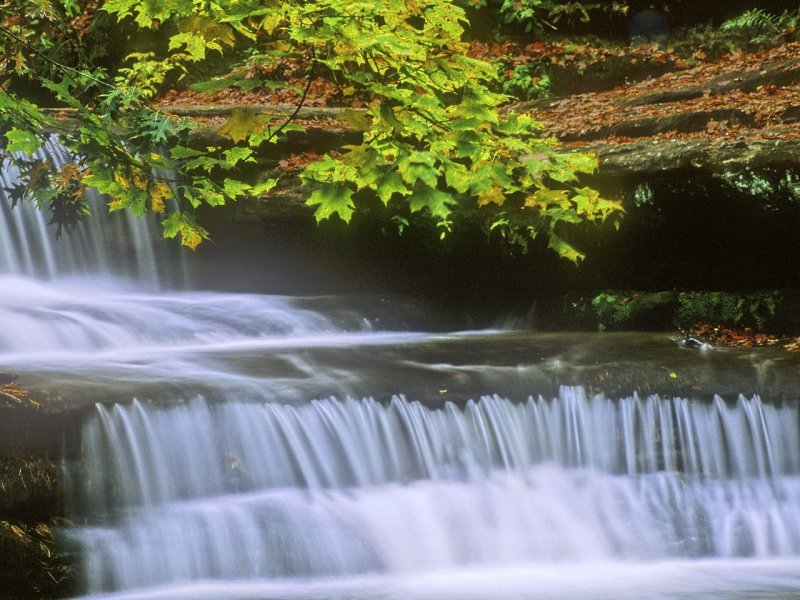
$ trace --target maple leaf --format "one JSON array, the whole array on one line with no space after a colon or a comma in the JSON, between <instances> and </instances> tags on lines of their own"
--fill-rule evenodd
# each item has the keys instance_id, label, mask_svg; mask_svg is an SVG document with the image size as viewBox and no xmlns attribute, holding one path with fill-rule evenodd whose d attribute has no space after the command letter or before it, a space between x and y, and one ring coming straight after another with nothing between
<instances>
[{"instance_id":1,"label":"maple leaf","mask_svg":"<svg viewBox=\"0 0 800 600\"><path fill-rule=\"evenodd\" d=\"M317 207L314 214L317 222L328 219L334 214L338 214L345 222L349 222L355 209L351 199L354 192L351 188L344 185L334 184L324 184L312 192L310 197L306 201L306 205Z\"/></svg>"},{"instance_id":2,"label":"maple leaf","mask_svg":"<svg viewBox=\"0 0 800 600\"><path fill-rule=\"evenodd\" d=\"M418 184L414 188L413 194L411 195L409 204L412 211L417 212L421 211L426 208L430 211L431 215L440 219L446 219L452 212L451 205L456 204L456 199L449 193L437 190L425 184Z\"/></svg>"},{"instance_id":3,"label":"maple leaf","mask_svg":"<svg viewBox=\"0 0 800 600\"><path fill-rule=\"evenodd\" d=\"M567 197L567 192L564 190L558 190L542 189L530 195L525 199L524 206L530 208L537 208L541 210L547 209L550 205L560 205Z\"/></svg>"},{"instance_id":4,"label":"maple leaf","mask_svg":"<svg viewBox=\"0 0 800 600\"><path fill-rule=\"evenodd\" d=\"M80 167L74 163L65 163L61 168L61 169L53 178L53 184L60 190L66 190L70 185L70 184L79 180L81 175Z\"/></svg>"},{"instance_id":5,"label":"maple leaf","mask_svg":"<svg viewBox=\"0 0 800 600\"><path fill-rule=\"evenodd\" d=\"M559 256L568 260L574 263L580 262L586 256L573 246L557 235L551 232L548 247L556 252Z\"/></svg>"},{"instance_id":6,"label":"maple leaf","mask_svg":"<svg viewBox=\"0 0 800 600\"><path fill-rule=\"evenodd\" d=\"M408 187L404 182L401 176L395 170L387 175L378 183L376 192L378 196L384 204L389 204L388 203L394 194L408 195L410 191Z\"/></svg>"},{"instance_id":7,"label":"maple leaf","mask_svg":"<svg viewBox=\"0 0 800 600\"><path fill-rule=\"evenodd\" d=\"M198 225L195 219L190 213L180 212L172 212L162 223L164 238L173 238L180 234L181 240L181 244L193 250L200 244L203 239L208 237L208 232Z\"/></svg>"},{"instance_id":8,"label":"maple leaf","mask_svg":"<svg viewBox=\"0 0 800 600\"><path fill-rule=\"evenodd\" d=\"M8 197L11 201L11 207L13 208L20 202L24 200L27 186L21 183L10 187L4 187L3 189L8 195Z\"/></svg>"},{"instance_id":9,"label":"maple leaf","mask_svg":"<svg viewBox=\"0 0 800 600\"><path fill-rule=\"evenodd\" d=\"M479 206L484 206L493 203L501 206L504 204L506 197L503 189L497 186L493 186L479 194L477 202Z\"/></svg>"},{"instance_id":10,"label":"maple leaf","mask_svg":"<svg viewBox=\"0 0 800 600\"><path fill-rule=\"evenodd\" d=\"M236 143L246 140L253 134L260 132L264 129L264 119L252 110L248 109L235 109L226 122L219 130L220 134L230 138Z\"/></svg>"},{"instance_id":11,"label":"maple leaf","mask_svg":"<svg viewBox=\"0 0 800 600\"><path fill-rule=\"evenodd\" d=\"M31 131L16 129L18 128L12 128L4 134L9 143L5 146L5 151L10 152L22 152L30 156L40 147L41 143Z\"/></svg>"},{"instance_id":12,"label":"maple leaf","mask_svg":"<svg viewBox=\"0 0 800 600\"><path fill-rule=\"evenodd\" d=\"M206 51L210 49L222 52L222 45L233 46L235 42L234 31L230 26L213 18L199 15L194 15L181 20L178 24L178 33L170 38L169 49L176 49L183 45L195 61L205 59Z\"/></svg>"}]
</instances>

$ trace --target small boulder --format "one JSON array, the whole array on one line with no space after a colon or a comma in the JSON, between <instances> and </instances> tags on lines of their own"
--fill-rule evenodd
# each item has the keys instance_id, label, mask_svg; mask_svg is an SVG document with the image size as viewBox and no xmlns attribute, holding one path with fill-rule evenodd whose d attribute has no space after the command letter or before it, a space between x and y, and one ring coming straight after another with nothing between
<instances>
[{"instance_id":1,"label":"small boulder","mask_svg":"<svg viewBox=\"0 0 800 600\"><path fill-rule=\"evenodd\" d=\"M666 44L669 34L669 26L665 16L661 12L651 9L647 9L636 12L630 19L628 23L628 34L632 45L647 44L657 44L662 45Z\"/></svg>"}]
</instances>

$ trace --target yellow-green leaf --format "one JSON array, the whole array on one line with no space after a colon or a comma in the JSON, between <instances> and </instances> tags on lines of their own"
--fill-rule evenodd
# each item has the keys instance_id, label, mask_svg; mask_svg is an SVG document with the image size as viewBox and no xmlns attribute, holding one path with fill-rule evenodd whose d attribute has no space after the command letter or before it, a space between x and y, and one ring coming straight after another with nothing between
<instances>
[{"instance_id":1,"label":"yellow-green leaf","mask_svg":"<svg viewBox=\"0 0 800 600\"><path fill-rule=\"evenodd\" d=\"M477 202L479 206L484 206L493 203L501 206L504 204L506 197L503 189L499 187L494 186L479 194Z\"/></svg>"},{"instance_id":2,"label":"yellow-green leaf","mask_svg":"<svg viewBox=\"0 0 800 600\"><path fill-rule=\"evenodd\" d=\"M552 205L560 205L567 197L567 192L564 190L559 190L541 189L525 198L524 206L530 208L546 209Z\"/></svg>"},{"instance_id":3,"label":"yellow-green leaf","mask_svg":"<svg viewBox=\"0 0 800 600\"><path fill-rule=\"evenodd\" d=\"M574 263L580 262L585 256L585 254L576 249L576 248L554 233L551 232L548 247L556 252L559 256L568 260Z\"/></svg>"},{"instance_id":4,"label":"yellow-green leaf","mask_svg":"<svg viewBox=\"0 0 800 600\"><path fill-rule=\"evenodd\" d=\"M226 122L219 130L220 134L229 138L238 143L247 139L252 135L262 131L265 127L264 119L252 110L248 109L235 109Z\"/></svg>"}]
</instances>

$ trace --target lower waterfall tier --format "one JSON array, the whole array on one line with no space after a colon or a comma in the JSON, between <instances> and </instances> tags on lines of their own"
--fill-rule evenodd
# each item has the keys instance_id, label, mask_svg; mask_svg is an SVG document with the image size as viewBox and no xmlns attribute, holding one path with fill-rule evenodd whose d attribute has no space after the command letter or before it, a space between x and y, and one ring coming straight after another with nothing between
<instances>
[{"instance_id":1,"label":"lower waterfall tier","mask_svg":"<svg viewBox=\"0 0 800 600\"><path fill-rule=\"evenodd\" d=\"M396 396L388 405L371 400L321 400L302 405L234 402L212 404L199 400L171 408L142 404L101 406L82 431L84 459L74 477L82 482L82 510L99 521L78 534L87 556L86 579L91 591L127 590L194 581L314 581L328 578L426 576L441 571L575 565L633 562L647 564L675 560L800 558L800 425L797 408L765 405L757 398L708 404L684 399L588 397L582 388L563 388L559 397L516 403L496 396L435 409Z\"/></svg>"}]
</instances>

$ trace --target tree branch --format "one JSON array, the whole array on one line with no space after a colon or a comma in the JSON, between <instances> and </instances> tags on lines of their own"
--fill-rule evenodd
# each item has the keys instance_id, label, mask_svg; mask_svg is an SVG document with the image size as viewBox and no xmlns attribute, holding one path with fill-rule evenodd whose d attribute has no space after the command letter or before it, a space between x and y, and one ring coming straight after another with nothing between
<instances>
[{"instance_id":1,"label":"tree branch","mask_svg":"<svg viewBox=\"0 0 800 600\"><path fill-rule=\"evenodd\" d=\"M0 24L0 33L10 37L36 54L46 61L60 69L90 80L109 89L116 89L113 85L93 77L84 72L61 63L51 58L37 48L15 34L11 30Z\"/></svg>"},{"instance_id":2,"label":"tree branch","mask_svg":"<svg viewBox=\"0 0 800 600\"><path fill-rule=\"evenodd\" d=\"M313 81L317 64L315 59L314 59L305 88L299 102L290 116L273 132L269 136L266 141L268 142L272 140L286 127L296 118L303 106Z\"/></svg>"}]
</instances>

